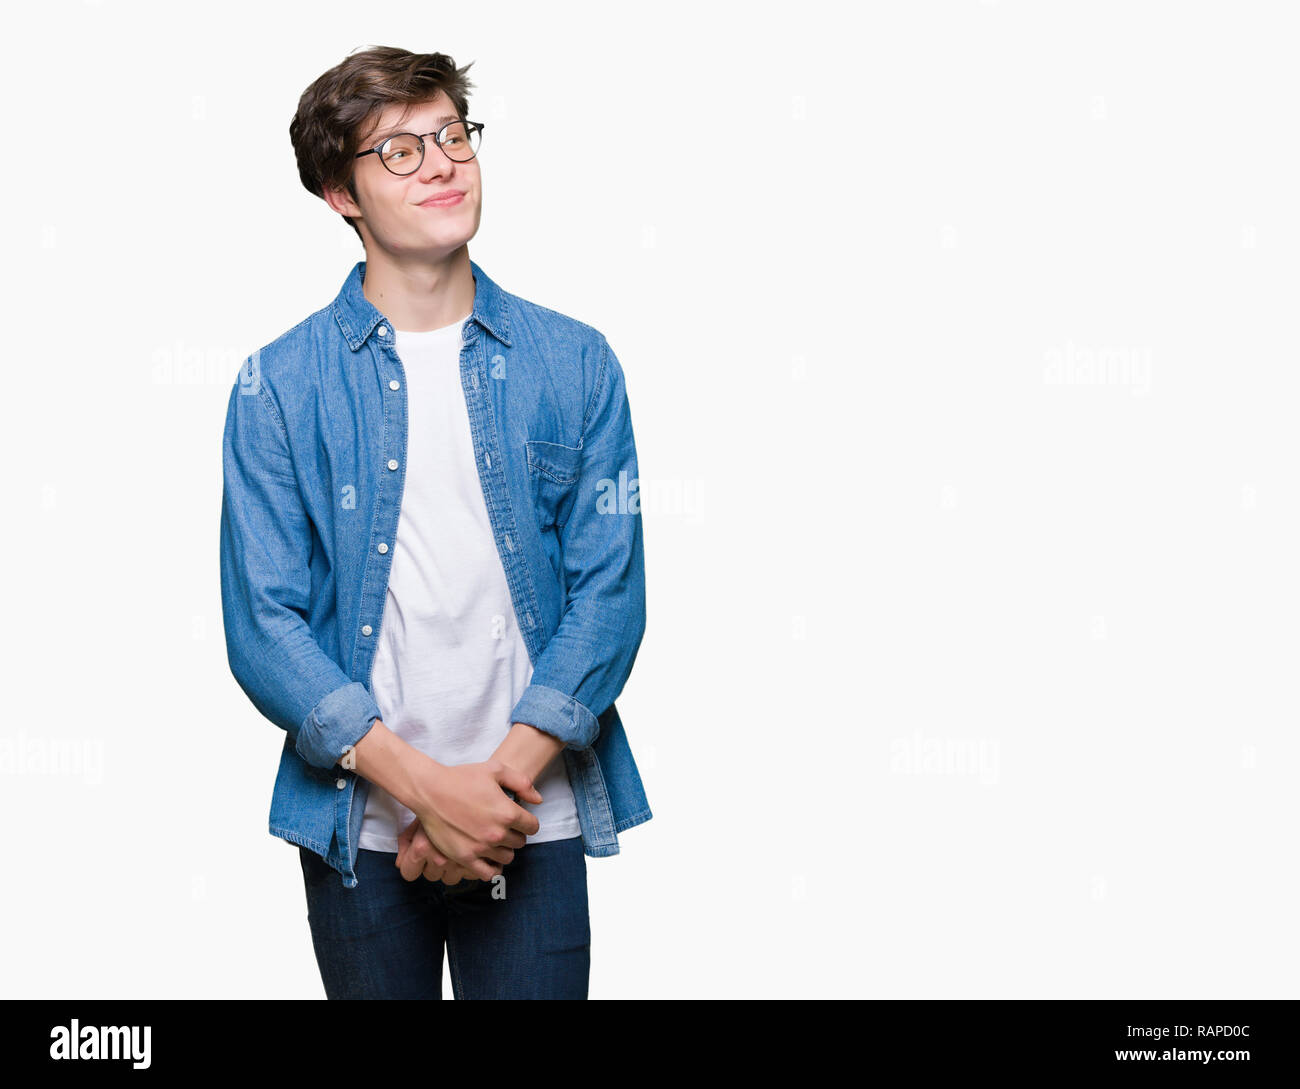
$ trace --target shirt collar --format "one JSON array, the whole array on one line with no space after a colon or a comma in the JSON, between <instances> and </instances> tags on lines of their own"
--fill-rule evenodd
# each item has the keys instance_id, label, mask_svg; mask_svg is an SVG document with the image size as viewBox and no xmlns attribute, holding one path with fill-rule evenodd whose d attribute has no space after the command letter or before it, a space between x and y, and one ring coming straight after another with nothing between
<instances>
[{"instance_id":1,"label":"shirt collar","mask_svg":"<svg viewBox=\"0 0 1300 1089\"><path fill-rule=\"evenodd\" d=\"M363 259L353 267L332 305L333 312L340 329L351 350L355 352L363 345L381 323L392 324L364 295L363 288L366 263ZM510 346L508 317L505 294L471 259L471 268L475 283L475 291L473 307L469 320L477 323L508 347Z\"/></svg>"}]
</instances>

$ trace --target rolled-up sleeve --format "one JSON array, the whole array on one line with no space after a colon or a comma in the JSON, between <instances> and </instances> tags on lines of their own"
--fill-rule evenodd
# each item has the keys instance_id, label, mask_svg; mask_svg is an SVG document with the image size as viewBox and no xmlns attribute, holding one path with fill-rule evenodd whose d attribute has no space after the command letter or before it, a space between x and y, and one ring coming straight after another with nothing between
<instances>
[{"instance_id":1,"label":"rolled-up sleeve","mask_svg":"<svg viewBox=\"0 0 1300 1089\"><path fill-rule=\"evenodd\" d=\"M309 628L311 531L294 470L288 436L272 396L250 356L230 394L223 440L223 493L220 523L220 572L222 611L229 665L239 685L260 713L287 732L300 756L311 765L328 769L338 763L348 748L365 736L381 712L363 683L352 681L318 644Z\"/></svg>"},{"instance_id":2,"label":"rolled-up sleeve","mask_svg":"<svg viewBox=\"0 0 1300 1089\"><path fill-rule=\"evenodd\" d=\"M615 354L602 335L600 343L601 361L586 414L581 442L582 462L570 515L559 531L568 594L559 626L534 664L531 680L513 710L511 721L529 724L564 741L567 748L583 749L593 744L599 735L599 717L623 690L642 640L646 622L642 524L636 451L623 370Z\"/></svg>"}]
</instances>

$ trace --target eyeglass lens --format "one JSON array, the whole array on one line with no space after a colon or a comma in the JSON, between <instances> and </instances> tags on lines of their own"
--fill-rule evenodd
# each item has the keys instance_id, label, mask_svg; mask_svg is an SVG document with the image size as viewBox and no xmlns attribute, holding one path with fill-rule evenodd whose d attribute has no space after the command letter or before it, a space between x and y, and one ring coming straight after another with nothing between
<instances>
[{"instance_id":1,"label":"eyeglass lens","mask_svg":"<svg viewBox=\"0 0 1300 1089\"><path fill-rule=\"evenodd\" d=\"M412 133L398 134L386 141L380 151L380 156L385 166L398 175L408 174L419 168L422 159L420 142ZM468 161L476 155L479 146L480 134L478 127L461 122L447 125L442 132L441 143L442 149L453 161ZM433 144L433 137L428 137L425 144Z\"/></svg>"}]
</instances>

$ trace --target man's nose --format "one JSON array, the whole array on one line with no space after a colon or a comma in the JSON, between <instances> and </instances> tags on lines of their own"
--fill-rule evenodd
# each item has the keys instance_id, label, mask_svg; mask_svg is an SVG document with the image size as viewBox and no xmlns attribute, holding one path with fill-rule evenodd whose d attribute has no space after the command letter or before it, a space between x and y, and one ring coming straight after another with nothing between
<instances>
[{"instance_id":1,"label":"man's nose","mask_svg":"<svg viewBox=\"0 0 1300 1089\"><path fill-rule=\"evenodd\" d=\"M430 137L425 140L424 158L419 171L420 179L429 180L446 175L454 165L438 145Z\"/></svg>"}]
</instances>

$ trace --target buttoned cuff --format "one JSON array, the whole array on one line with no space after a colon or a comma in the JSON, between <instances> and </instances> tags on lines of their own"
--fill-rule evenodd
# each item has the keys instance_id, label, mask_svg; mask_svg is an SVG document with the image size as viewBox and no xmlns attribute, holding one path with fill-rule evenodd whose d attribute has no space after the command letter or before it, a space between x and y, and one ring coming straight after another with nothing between
<instances>
[{"instance_id":1,"label":"buttoned cuff","mask_svg":"<svg viewBox=\"0 0 1300 1089\"><path fill-rule=\"evenodd\" d=\"M319 701L303 722L298 732L295 749L306 762L314 766L329 769L340 761L348 748L364 737L381 713L376 703L362 683L352 682L329 693Z\"/></svg>"},{"instance_id":2,"label":"buttoned cuff","mask_svg":"<svg viewBox=\"0 0 1300 1089\"><path fill-rule=\"evenodd\" d=\"M593 745L599 733L599 721L590 709L562 691L538 684L529 684L512 711L510 723L525 723L563 740L566 748L581 750Z\"/></svg>"}]
</instances>

